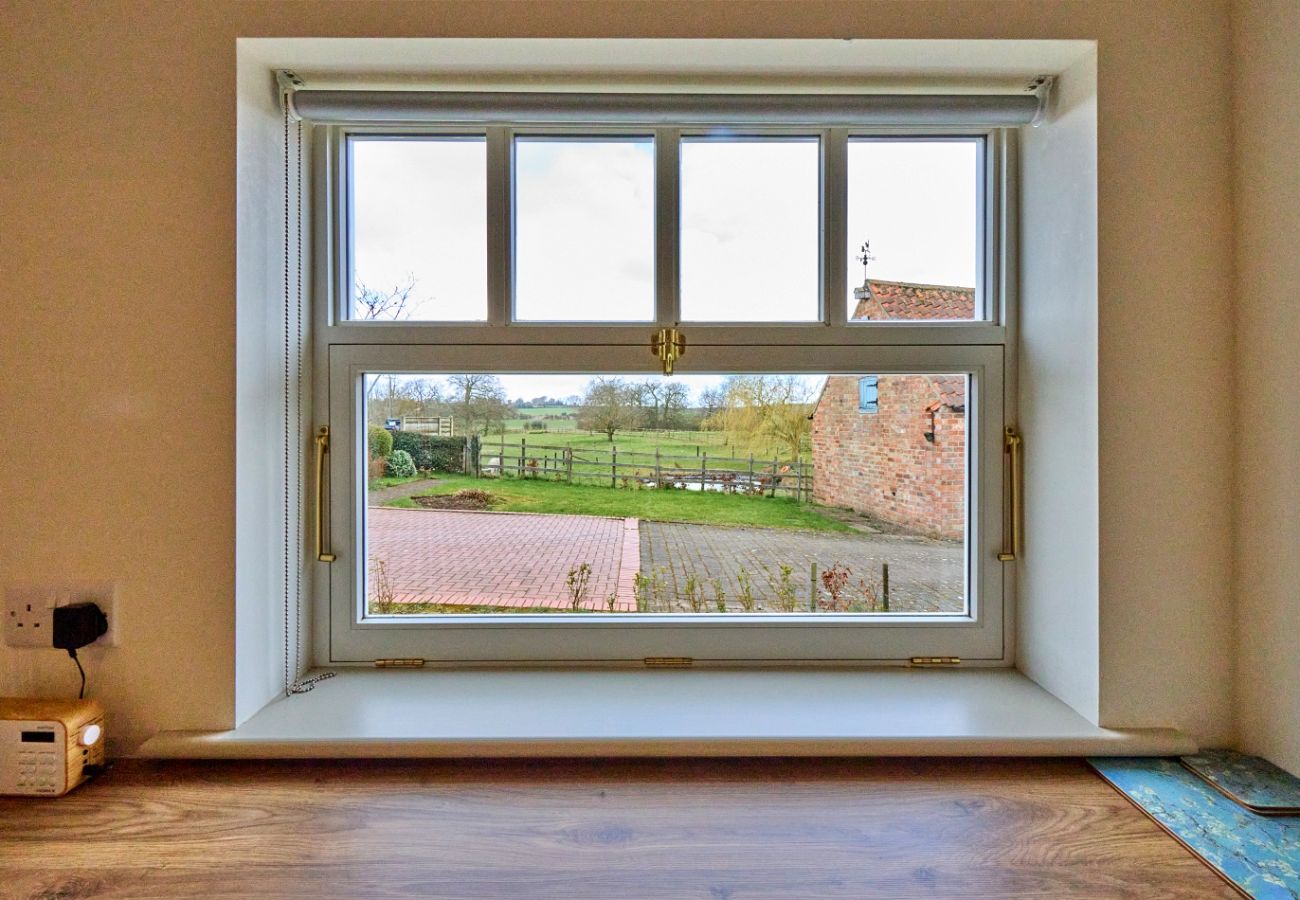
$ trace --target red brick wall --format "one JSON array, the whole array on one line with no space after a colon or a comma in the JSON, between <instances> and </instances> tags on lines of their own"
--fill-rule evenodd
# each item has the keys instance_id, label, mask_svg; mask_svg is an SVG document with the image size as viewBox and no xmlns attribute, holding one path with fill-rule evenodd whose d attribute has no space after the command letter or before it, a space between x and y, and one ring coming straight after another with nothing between
<instances>
[{"instance_id":1,"label":"red brick wall","mask_svg":"<svg viewBox=\"0 0 1300 900\"><path fill-rule=\"evenodd\" d=\"M858 376L830 376L813 416L811 430L815 502L849 508L918 533L950 539L963 538L965 519L966 424L964 386L953 393L952 379L946 379L948 405L941 402L937 383L929 377L910 375L880 375L878 413L859 412ZM932 427L928 408L935 407L933 443L924 436Z\"/></svg>"}]
</instances>

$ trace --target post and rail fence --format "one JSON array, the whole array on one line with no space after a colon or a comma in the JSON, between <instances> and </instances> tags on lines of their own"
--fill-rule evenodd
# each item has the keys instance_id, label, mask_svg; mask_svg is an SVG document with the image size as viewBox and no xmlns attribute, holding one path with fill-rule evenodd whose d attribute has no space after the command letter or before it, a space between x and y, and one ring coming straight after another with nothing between
<instances>
[{"instance_id":1,"label":"post and rail fence","mask_svg":"<svg viewBox=\"0 0 1300 900\"><path fill-rule=\"evenodd\" d=\"M500 476L605 485L632 489L661 487L701 491L789 497L801 502L812 501L814 468L812 463L774 458L722 456L704 452L693 454L621 450L614 444L608 450L536 443L524 438L509 441L485 439L479 447L477 465L466 469L488 477Z\"/></svg>"}]
</instances>

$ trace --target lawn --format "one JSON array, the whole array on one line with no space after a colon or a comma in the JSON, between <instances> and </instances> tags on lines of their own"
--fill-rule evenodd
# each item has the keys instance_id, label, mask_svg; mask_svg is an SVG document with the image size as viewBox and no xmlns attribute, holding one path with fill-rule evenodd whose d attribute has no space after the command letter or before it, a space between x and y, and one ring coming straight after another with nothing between
<instances>
[{"instance_id":1,"label":"lawn","mask_svg":"<svg viewBox=\"0 0 1300 900\"><path fill-rule=\"evenodd\" d=\"M413 477L404 477L384 476L377 478L370 479L368 483L368 490L373 491L417 481L424 480L428 477L421 474Z\"/></svg>"},{"instance_id":2,"label":"lawn","mask_svg":"<svg viewBox=\"0 0 1300 900\"><path fill-rule=\"evenodd\" d=\"M624 489L513 478L475 479L465 476L439 474L436 485L419 493L426 496L451 494L463 488L487 490L497 498L490 509L501 511L610 516L705 524L751 526L832 532L853 532L849 526L824 514L816 506L801 504L790 498L772 498L708 492L690 492L682 490ZM384 505L415 509L419 505L407 497Z\"/></svg>"}]
</instances>

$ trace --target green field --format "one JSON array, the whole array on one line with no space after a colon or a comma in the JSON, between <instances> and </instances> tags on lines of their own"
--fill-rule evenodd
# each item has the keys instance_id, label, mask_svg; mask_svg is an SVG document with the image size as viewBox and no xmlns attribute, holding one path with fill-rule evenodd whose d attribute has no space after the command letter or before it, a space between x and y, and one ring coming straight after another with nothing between
<instances>
[{"instance_id":1,"label":"green field","mask_svg":"<svg viewBox=\"0 0 1300 900\"><path fill-rule=\"evenodd\" d=\"M545 424L547 432L572 432L576 427L576 417L579 411L577 407L555 406L517 409L515 416L504 421L507 432L524 432L526 422L541 422ZM558 416L562 418L545 418L548 416Z\"/></svg>"},{"instance_id":2,"label":"green field","mask_svg":"<svg viewBox=\"0 0 1300 900\"><path fill-rule=\"evenodd\" d=\"M780 497L772 498L708 492L691 492L680 490L632 490L525 479L503 478L476 479L466 476L438 475L436 485L419 493L426 496L444 495L468 488L488 491L497 498L490 508L501 511L629 517L658 521L671 521L704 524L752 526L835 532L852 532L851 527L825 515L815 506ZM404 508L416 508L419 504L407 497L384 504Z\"/></svg>"}]
</instances>

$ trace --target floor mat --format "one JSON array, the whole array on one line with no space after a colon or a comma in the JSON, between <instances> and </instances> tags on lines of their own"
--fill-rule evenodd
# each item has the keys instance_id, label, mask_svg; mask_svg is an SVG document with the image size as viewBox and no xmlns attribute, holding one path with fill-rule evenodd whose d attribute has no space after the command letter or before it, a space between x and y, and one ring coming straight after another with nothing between
<instances>
[{"instance_id":1,"label":"floor mat","mask_svg":"<svg viewBox=\"0 0 1300 900\"><path fill-rule=\"evenodd\" d=\"M1182 764L1230 798L1254 812L1264 815L1300 815L1300 779L1262 758L1239 753L1232 750L1205 750L1195 755L1182 757Z\"/></svg>"},{"instance_id":2,"label":"floor mat","mask_svg":"<svg viewBox=\"0 0 1300 900\"><path fill-rule=\"evenodd\" d=\"M1262 816L1241 807L1172 758L1090 758L1093 768L1189 849L1252 897L1268 900L1300 900L1300 816Z\"/></svg>"}]
</instances>

